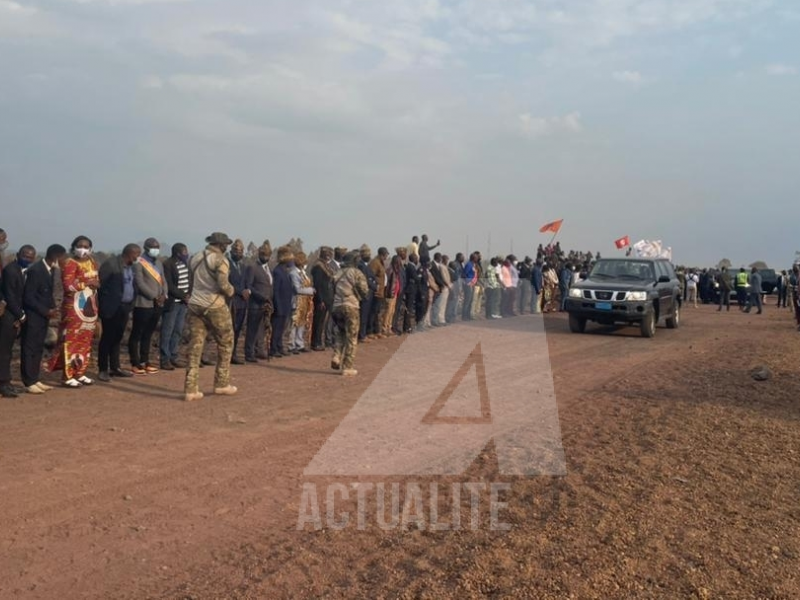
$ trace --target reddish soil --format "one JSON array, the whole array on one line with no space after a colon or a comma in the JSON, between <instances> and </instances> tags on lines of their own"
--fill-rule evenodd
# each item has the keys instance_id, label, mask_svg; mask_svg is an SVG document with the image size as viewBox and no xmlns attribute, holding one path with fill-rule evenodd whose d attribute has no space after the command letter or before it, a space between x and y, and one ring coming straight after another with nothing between
<instances>
[{"instance_id":1,"label":"reddish soil","mask_svg":"<svg viewBox=\"0 0 800 600\"><path fill-rule=\"evenodd\" d=\"M187 404L179 400L183 373L162 373L76 391L57 389L43 396L0 401L0 598L577 598L800 598L800 392L798 335L787 312L770 307L763 315L717 314L710 306L686 311L680 330L659 329L654 340L641 339L635 329L570 334L562 316L546 317L567 470L566 477L506 478L499 475L491 446L459 481L505 481L511 484L503 520L512 524L510 532L463 528L459 531L382 530L372 521L366 530L296 529L304 477L302 471L403 340L382 340L360 348L357 379L345 380L328 369L328 352L233 368L239 395ZM773 372L770 381L754 382L749 370L763 364ZM206 367L202 379L208 388L213 373Z\"/></svg>"}]
</instances>

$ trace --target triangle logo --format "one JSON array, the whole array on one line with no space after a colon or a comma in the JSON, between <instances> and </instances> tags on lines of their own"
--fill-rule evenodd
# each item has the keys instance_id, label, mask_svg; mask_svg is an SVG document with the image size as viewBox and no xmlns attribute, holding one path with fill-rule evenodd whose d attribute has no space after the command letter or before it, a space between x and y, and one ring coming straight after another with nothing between
<instances>
[{"instance_id":1,"label":"triangle logo","mask_svg":"<svg viewBox=\"0 0 800 600\"><path fill-rule=\"evenodd\" d=\"M484 425L492 423L490 402L486 380L486 372L480 343L478 343L444 389L431 406L421 422L426 425L443 424L453 424ZM448 409L448 404L458 405L458 413L464 413L463 405L475 404L474 391L477 387L480 415L471 416L463 415L452 415ZM471 379L473 371L475 379ZM472 385L473 380L476 385Z\"/></svg>"}]
</instances>

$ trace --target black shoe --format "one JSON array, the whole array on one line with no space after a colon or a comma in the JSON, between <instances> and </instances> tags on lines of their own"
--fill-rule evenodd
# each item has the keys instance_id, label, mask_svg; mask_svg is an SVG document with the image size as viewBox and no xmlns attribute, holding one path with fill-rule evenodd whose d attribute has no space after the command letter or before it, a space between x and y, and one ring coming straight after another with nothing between
<instances>
[{"instance_id":1,"label":"black shoe","mask_svg":"<svg viewBox=\"0 0 800 600\"><path fill-rule=\"evenodd\" d=\"M18 398L19 394L15 390L10 384L5 384L0 387L0 395L5 398Z\"/></svg>"},{"instance_id":2,"label":"black shoe","mask_svg":"<svg viewBox=\"0 0 800 600\"><path fill-rule=\"evenodd\" d=\"M185 369L187 366L185 362L180 360L172 360L171 359L170 364L177 369Z\"/></svg>"},{"instance_id":3,"label":"black shoe","mask_svg":"<svg viewBox=\"0 0 800 600\"><path fill-rule=\"evenodd\" d=\"M98 375L98 380L102 382L109 382L111 379L110 375L108 371L100 371Z\"/></svg>"},{"instance_id":4,"label":"black shoe","mask_svg":"<svg viewBox=\"0 0 800 600\"><path fill-rule=\"evenodd\" d=\"M267 360L270 358L268 354L264 352L263 352L256 354L256 359L261 360Z\"/></svg>"},{"instance_id":5,"label":"black shoe","mask_svg":"<svg viewBox=\"0 0 800 600\"><path fill-rule=\"evenodd\" d=\"M175 370L175 368L172 364L171 362L161 362L160 365L160 369L163 370L167 371L171 371Z\"/></svg>"},{"instance_id":6,"label":"black shoe","mask_svg":"<svg viewBox=\"0 0 800 600\"><path fill-rule=\"evenodd\" d=\"M236 365L243 365L246 363L245 362L238 358L232 358L231 360L231 364Z\"/></svg>"},{"instance_id":7,"label":"black shoe","mask_svg":"<svg viewBox=\"0 0 800 600\"><path fill-rule=\"evenodd\" d=\"M132 372L120 369L115 369L117 370L113 370L109 373L111 377L117 377L126 378L133 377L133 373Z\"/></svg>"},{"instance_id":8,"label":"black shoe","mask_svg":"<svg viewBox=\"0 0 800 600\"><path fill-rule=\"evenodd\" d=\"M253 357L246 357L245 360L245 362L250 363L256 363L258 362L257 358Z\"/></svg>"},{"instance_id":9,"label":"black shoe","mask_svg":"<svg viewBox=\"0 0 800 600\"><path fill-rule=\"evenodd\" d=\"M200 365L203 366L214 366L216 363L206 359L201 359L201 361Z\"/></svg>"}]
</instances>

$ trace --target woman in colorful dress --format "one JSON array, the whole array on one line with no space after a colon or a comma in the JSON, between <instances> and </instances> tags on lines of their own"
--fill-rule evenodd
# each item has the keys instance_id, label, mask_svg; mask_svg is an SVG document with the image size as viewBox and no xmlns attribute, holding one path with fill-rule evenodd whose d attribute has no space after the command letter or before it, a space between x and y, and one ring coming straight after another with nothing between
<instances>
[{"instance_id":1,"label":"woman in colorful dress","mask_svg":"<svg viewBox=\"0 0 800 600\"><path fill-rule=\"evenodd\" d=\"M60 338L61 350L51 360L51 371L63 370L63 382L66 387L77 388L95 383L86 374L90 359L93 337L98 316L97 299L97 291L99 287L99 276L97 264L92 257L92 242L87 236L78 236L71 245L72 257L65 261L62 271L63 294L62 315Z\"/></svg>"},{"instance_id":2,"label":"woman in colorful dress","mask_svg":"<svg viewBox=\"0 0 800 600\"><path fill-rule=\"evenodd\" d=\"M558 287L558 279L555 269L548 265L543 268L544 294L544 312L547 313L552 312L556 310L557 302L556 291Z\"/></svg>"},{"instance_id":3,"label":"woman in colorful dress","mask_svg":"<svg viewBox=\"0 0 800 600\"><path fill-rule=\"evenodd\" d=\"M307 264L307 255L301 251L294 254L294 267L289 270L295 294L293 301L295 305L292 320L292 325L289 349L294 355L302 352L308 352L310 347L310 338L313 321L313 308L314 291L311 280L306 272Z\"/></svg>"}]
</instances>

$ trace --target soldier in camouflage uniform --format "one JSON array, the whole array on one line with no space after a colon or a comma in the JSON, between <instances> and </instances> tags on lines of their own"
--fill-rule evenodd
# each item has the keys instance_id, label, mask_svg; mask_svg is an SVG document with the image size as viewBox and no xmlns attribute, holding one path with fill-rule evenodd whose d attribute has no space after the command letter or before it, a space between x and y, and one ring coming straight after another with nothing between
<instances>
[{"instance_id":1,"label":"soldier in camouflage uniform","mask_svg":"<svg viewBox=\"0 0 800 600\"><path fill-rule=\"evenodd\" d=\"M343 376L355 376L358 372L353 368L358 340L360 321L360 302L368 297L369 290L366 278L356 265L360 254L354 251L349 253L344 257L341 270L335 277L334 290L334 298L332 310L332 319L336 327L334 350L331 366L333 370L340 370Z\"/></svg>"},{"instance_id":2,"label":"soldier in camouflage uniform","mask_svg":"<svg viewBox=\"0 0 800 600\"><path fill-rule=\"evenodd\" d=\"M188 323L190 331L189 357L185 383L185 401L200 400L204 395L200 392L198 381L200 362L207 334L211 333L218 347L214 386L215 394L234 395L238 389L230 384L230 364L233 348L233 327L231 315L227 302L236 292L229 281L229 272L230 266L224 254L227 247L233 242L225 233L215 232L206 239L207 247L193 256L188 265L194 276L194 289L188 305Z\"/></svg>"}]
</instances>

